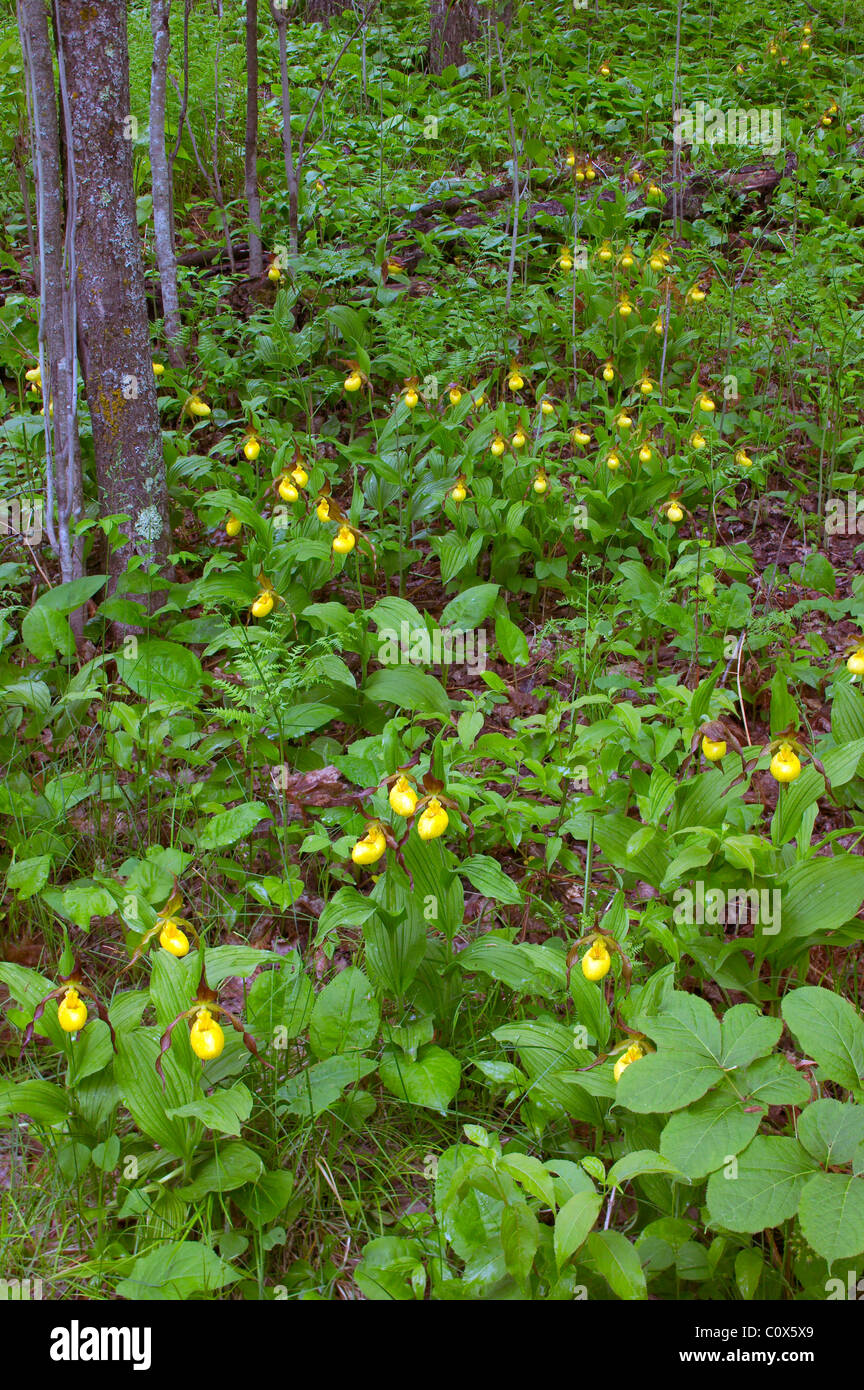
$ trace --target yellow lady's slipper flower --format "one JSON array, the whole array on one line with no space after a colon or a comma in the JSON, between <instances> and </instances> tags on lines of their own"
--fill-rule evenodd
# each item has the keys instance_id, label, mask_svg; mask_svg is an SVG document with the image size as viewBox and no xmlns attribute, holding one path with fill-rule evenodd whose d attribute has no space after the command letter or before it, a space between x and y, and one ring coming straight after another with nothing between
<instances>
[{"instance_id":1,"label":"yellow lady's slipper flower","mask_svg":"<svg viewBox=\"0 0 864 1390\"><path fill-rule=\"evenodd\" d=\"M239 535L242 529L242 522L235 515L231 514L228 518L225 525L225 531L227 536L232 539Z\"/></svg>"},{"instance_id":2,"label":"yellow lady's slipper flower","mask_svg":"<svg viewBox=\"0 0 864 1390\"><path fill-rule=\"evenodd\" d=\"M413 815L417 805L418 797L416 791L406 777L402 774L393 785L389 794L389 803L394 812L398 815L407 818Z\"/></svg>"},{"instance_id":3,"label":"yellow lady's slipper flower","mask_svg":"<svg viewBox=\"0 0 864 1390\"><path fill-rule=\"evenodd\" d=\"M208 1009L202 1008L197 1013L190 1030L190 1040L193 1051L203 1061L217 1059L224 1049L225 1039L223 1029L212 1017Z\"/></svg>"},{"instance_id":4,"label":"yellow lady's slipper flower","mask_svg":"<svg viewBox=\"0 0 864 1390\"><path fill-rule=\"evenodd\" d=\"M332 548L335 553L345 555L349 553L354 549L356 542L355 536L351 530L347 525L341 525L337 534L334 538Z\"/></svg>"},{"instance_id":5,"label":"yellow lady's slipper flower","mask_svg":"<svg viewBox=\"0 0 864 1390\"><path fill-rule=\"evenodd\" d=\"M85 1025L88 1015L86 1004L80 998L76 989L70 987L66 991L58 1007L58 1020L63 1030L70 1033L78 1032Z\"/></svg>"},{"instance_id":6,"label":"yellow lady's slipper flower","mask_svg":"<svg viewBox=\"0 0 864 1390\"><path fill-rule=\"evenodd\" d=\"M772 758L769 767L770 774L781 784L790 783L799 777L802 769L800 760L792 747L789 743L784 742Z\"/></svg>"},{"instance_id":7,"label":"yellow lady's slipper flower","mask_svg":"<svg viewBox=\"0 0 864 1390\"><path fill-rule=\"evenodd\" d=\"M365 835L356 842L351 852L352 861L359 865L367 865L377 862L384 854L388 843L379 824L374 823L369 826Z\"/></svg>"},{"instance_id":8,"label":"yellow lady's slipper flower","mask_svg":"<svg viewBox=\"0 0 864 1390\"><path fill-rule=\"evenodd\" d=\"M582 973L587 980L596 982L604 978L611 968L611 957L606 944L602 938L598 938L590 947L581 960Z\"/></svg>"},{"instance_id":9,"label":"yellow lady's slipper flower","mask_svg":"<svg viewBox=\"0 0 864 1390\"><path fill-rule=\"evenodd\" d=\"M719 761L725 756L727 749L726 741L722 739L715 740L704 734L701 741L701 750L707 761L715 762Z\"/></svg>"},{"instance_id":10,"label":"yellow lady's slipper flower","mask_svg":"<svg viewBox=\"0 0 864 1390\"><path fill-rule=\"evenodd\" d=\"M251 607L251 611L254 617L261 618L268 616L274 606L274 598L271 592L264 590L258 594Z\"/></svg>"},{"instance_id":11,"label":"yellow lady's slipper flower","mask_svg":"<svg viewBox=\"0 0 864 1390\"><path fill-rule=\"evenodd\" d=\"M645 1055L642 1047L638 1044L633 1044L627 1050L618 1060L615 1064L613 1071L614 1078L617 1083L626 1068L636 1061L640 1059Z\"/></svg>"},{"instance_id":12,"label":"yellow lady's slipper flower","mask_svg":"<svg viewBox=\"0 0 864 1390\"><path fill-rule=\"evenodd\" d=\"M437 798L433 797L428 803L421 815L417 823L418 834L422 840L427 841L439 837L444 834L449 824L449 817L446 811Z\"/></svg>"},{"instance_id":13,"label":"yellow lady's slipper flower","mask_svg":"<svg viewBox=\"0 0 864 1390\"><path fill-rule=\"evenodd\" d=\"M165 923L160 933L159 940L161 947L174 957L181 958L188 954L190 944L187 936L179 927L173 919L169 918Z\"/></svg>"}]
</instances>

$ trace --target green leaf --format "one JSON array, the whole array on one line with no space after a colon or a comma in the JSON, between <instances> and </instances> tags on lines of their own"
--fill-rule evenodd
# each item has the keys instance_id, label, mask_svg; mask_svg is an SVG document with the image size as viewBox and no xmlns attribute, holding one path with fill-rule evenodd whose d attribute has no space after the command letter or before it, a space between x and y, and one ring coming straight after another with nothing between
<instances>
[{"instance_id":1,"label":"green leaf","mask_svg":"<svg viewBox=\"0 0 864 1390\"><path fill-rule=\"evenodd\" d=\"M18 900L23 900L31 897L42 890L47 882L50 872L52 861L51 855L41 855L36 857L15 861L9 867L6 877L6 888L15 892Z\"/></svg>"},{"instance_id":2,"label":"green leaf","mask_svg":"<svg viewBox=\"0 0 864 1390\"><path fill-rule=\"evenodd\" d=\"M379 1008L371 985L365 974L355 967L348 967L335 977L321 992L316 999L311 1018L309 1039L312 1050L318 1058L326 1058L336 1053L361 1052L376 1038L379 1026Z\"/></svg>"},{"instance_id":3,"label":"green leaf","mask_svg":"<svg viewBox=\"0 0 864 1390\"><path fill-rule=\"evenodd\" d=\"M179 1157L184 1157L196 1143L198 1127L178 1118L170 1118L168 1112L194 1101L196 1087L191 1070L192 1051L187 1038L180 1044L172 1043L172 1051L162 1059L166 1085L164 1093L155 1070L161 1027L149 1028L136 1027L130 1032L117 1032L118 1053L114 1062L115 1079L124 1104L141 1130L162 1148ZM174 1046L185 1046L187 1064L182 1067L173 1053ZM174 1036L182 1030L179 1024Z\"/></svg>"},{"instance_id":4,"label":"green leaf","mask_svg":"<svg viewBox=\"0 0 864 1390\"><path fill-rule=\"evenodd\" d=\"M794 1138L757 1136L737 1161L737 1175L732 1164L715 1171L708 1180L706 1199L712 1222L733 1231L753 1233L779 1225L795 1214L804 1182L813 1173L814 1163Z\"/></svg>"},{"instance_id":5,"label":"green leaf","mask_svg":"<svg viewBox=\"0 0 864 1390\"><path fill-rule=\"evenodd\" d=\"M680 1177L684 1175L673 1160L655 1151L646 1149L633 1151L625 1155L614 1164L607 1174L606 1180L609 1187L619 1187L637 1177L650 1174L660 1174L672 1177Z\"/></svg>"},{"instance_id":6,"label":"green leaf","mask_svg":"<svg viewBox=\"0 0 864 1390\"><path fill-rule=\"evenodd\" d=\"M373 673L363 687L363 693L371 700L409 709L425 717L436 717L446 722L450 717L451 704L446 692L440 682L430 674L419 671L408 665L401 665L397 668L385 668Z\"/></svg>"},{"instance_id":7,"label":"green leaf","mask_svg":"<svg viewBox=\"0 0 864 1390\"><path fill-rule=\"evenodd\" d=\"M501 1222L501 1242L507 1270L523 1289L527 1284L540 1241L540 1226L534 1214L526 1204L514 1203L504 1207Z\"/></svg>"},{"instance_id":8,"label":"green leaf","mask_svg":"<svg viewBox=\"0 0 864 1390\"><path fill-rule=\"evenodd\" d=\"M746 1148L757 1132L762 1117L761 1113L745 1113L741 1100L735 1092L722 1086L670 1118L663 1131L660 1143L661 1152L693 1181L703 1178L723 1164L729 1156L737 1154Z\"/></svg>"},{"instance_id":9,"label":"green leaf","mask_svg":"<svg viewBox=\"0 0 864 1390\"><path fill-rule=\"evenodd\" d=\"M466 859L459 865L458 870L478 892L489 898L507 905L522 905L523 895L519 888L492 857L485 855L473 855Z\"/></svg>"},{"instance_id":10,"label":"green leaf","mask_svg":"<svg viewBox=\"0 0 864 1390\"><path fill-rule=\"evenodd\" d=\"M645 1276L637 1250L620 1232L608 1231L594 1232L587 1239L586 1252L600 1273L606 1280L613 1292L622 1300L633 1301L648 1298Z\"/></svg>"},{"instance_id":11,"label":"green leaf","mask_svg":"<svg viewBox=\"0 0 864 1390\"><path fill-rule=\"evenodd\" d=\"M456 1058L444 1049L431 1044L420 1049L415 1062L394 1052L384 1058L379 1067L380 1080L393 1094L411 1104L432 1109L444 1115L450 1102L458 1092L461 1079L461 1068Z\"/></svg>"},{"instance_id":12,"label":"green leaf","mask_svg":"<svg viewBox=\"0 0 864 1390\"><path fill-rule=\"evenodd\" d=\"M16 1083L8 1081L0 1082L0 1116L15 1114L25 1114L38 1123L54 1125L64 1122L68 1118L71 1100L65 1090L49 1082L35 1080Z\"/></svg>"},{"instance_id":13,"label":"green leaf","mask_svg":"<svg viewBox=\"0 0 864 1390\"><path fill-rule=\"evenodd\" d=\"M556 1215L554 1231L554 1248L556 1264L559 1271L575 1251L585 1242L593 1227L602 1206L602 1196L594 1191L582 1191L575 1194L563 1205Z\"/></svg>"},{"instance_id":14,"label":"green leaf","mask_svg":"<svg viewBox=\"0 0 864 1390\"><path fill-rule=\"evenodd\" d=\"M195 1201L210 1194L230 1192L247 1183L256 1180L263 1171L263 1163L254 1149L240 1142L231 1142L221 1148L194 1170L191 1183L177 1189L178 1195L186 1201Z\"/></svg>"},{"instance_id":15,"label":"green leaf","mask_svg":"<svg viewBox=\"0 0 864 1390\"><path fill-rule=\"evenodd\" d=\"M264 802L250 802L214 815L199 825L194 835L198 849L203 851L223 848L234 844L238 841L249 836L254 828L263 820L273 815L269 807Z\"/></svg>"},{"instance_id":16,"label":"green leaf","mask_svg":"<svg viewBox=\"0 0 864 1390\"><path fill-rule=\"evenodd\" d=\"M249 1189L235 1192L232 1199L251 1223L260 1229L272 1223L283 1210L292 1196L295 1184L294 1175L287 1170L275 1170L263 1174Z\"/></svg>"},{"instance_id":17,"label":"green leaf","mask_svg":"<svg viewBox=\"0 0 864 1390\"><path fill-rule=\"evenodd\" d=\"M836 929L854 917L864 901L864 860L860 856L838 853L831 858L817 856L793 867L782 882L782 923L778 943L784 945L791 940L817 933L822 934Z\"/></svg>"},{"instance_id":18,"label":"green leaf","mask_svg":"<svg viewBox=\"0 0 864 1390\"><path fill-rule=\"evenodd\" d=\"M505 662L512 665L526 665L530 658L530 652L527 640L519 627L504 615L499 615L495 622L495 639L502 657Z\"/></svg>"},{"instance_id":19,"label":"green leaf","mask_svg":"<svg viewBox=\"0 0 864 1390\"><path fill-rule=\"evenodd\" d=\"M448 627L454 630L471 630L478 627L489 618L494 610L500 586L496 584L480 584L467 589L453 599L445 606L439 621L441 627Z\"/></svg>"},{"instance_id":20,"label":"green leaf","mask_svg":"<svg viewBox=\"0 0 864 1390\"><path fill-rule=\"evenodd\" d=\"M167 1113L172 1117L193 1117L199 1119L205 1127L223 1134L239 1136L241 1127L251 1114L253 1099L248 1089L241 1081L229 1088L214 1091L211 1096L199 1098Z\"/></svg>"},{"instance_id":21,"label":"green leaf","mask_svg":"<svg viewBox=\"0 0 864 1390\"><path fill-rule=\"evenodd\" d=\"M127 656L121 651L114 654L119 677L136 694L148 700L158 700L186 706L197 702L203 677L201 662L194 653L177 643L161 639L136 639L134 652Z\"/></svg>"},{"instance_id":22,"label":"green leaf","mask_svg":"<svg viewBox=\"0 0 864 1390\"><path fill-rule=\"evenodd\" d=\"M465 971L480 971L503 983L516 992L526 994L537 994L543 997L563 989L567 975L564 955L542 946L510 943L495 937L484 936L458 954L458 963Z\"/></svg>"},{"instance_id":23,"label":"green leaf","mask_svg":"<svg viewBox=\"0 0 864 1390\"><path fill-rule=\"evenodd\" d=\"M301 1071L280 1088L278 1094L283 1109L307 1120L313 1119L333 1106L340 1099L346 1087L357 1083L376 1068L376 1061L355 1055L344 1056L334 1055Z\"/></svg>"},{"instance_id":24,"label":"green leaf","mask_svg":"<svg viewBox=\"0 0 864 1390\"><path fill-rule=\"evenodd\" d=\"M738 1004L727 1010L722 1021L722 1048L721 1065L728 1070L747 1066L754 1060L769 1053L779 1042L782 1031L782 1022L778 1019L765 1017L754 1004Z\"/></svg>"},{"instance_id":25,"label":"green leaf","mask_svg":"<svg viewBox=\"0 0 864 1390\"><path fill-rule=\"evenodd\" d=\"M851 1162L856 1150L864 1141L864 1107L831 1099L819 1099L806 1106L799 1117L798 1128L798 1141L820 1165L827 1167L843 1166Z\"/></svg>"},{"instance_id":26,"label":"green leaf","mask_svg":"<svg viewBox=\"0 0 864 1390\"><path fill-rule=\"evenodd\" d=\"M246 1015L249 1030L258 1038L268 1043L274 1039L277 1029L284 1030L284 1039L294 1039L307 1027L314 1003L314 990L301 965L298 955L294 952L277 969L259 972L250 988L247 1002Z\"/></svg>"},{"instance_id":27,"label":"green leaf","mask_svg":"<svg viewBox=\"0 0 864 1390\"><path fill-rule=\"evenodd\" d=\"M54 659L55 651L68 660L74 657L76 648L73 633L68 622L62 614L40 607L36 604L24 617L21 627L21 637L28 650L41 661L50 661Z\"/></svg>"},{"instance_id":28,"label":"green leaf","mask_svg":"<svg viewBox=\"0 0 864 1390\"><path fill-rule=\"evenodd\" d=\"M342 716L343 711L336 706L318 701L294 703L280 713L280 727L283 738L290 739L297 739L321 727Z\"/></svg>"},{"instance_id":29,"label":"green leaf","mask_svg":"<svg viewBox=\"0 0 864 1390\"><path fill-rule=\"evenodd\" d=\"M735 1275L736 1283L742 1298L749 1301L755 1297L759 1282L765 1267L764 1258L762 1252L752 1247L739 1251L735 1260Z\"/></svg>"},{"instance_id":30,"label":"green leaf","mask_svg":"<svg viewBox=\"0 0 864 1390\"><path fill-rule=\"evenodd\" d=\"M864 1078L864 1023L851 1003L828 990L815 986L803 986L784 997L781 1008L784 1019L806 1054L814 1058L819 1066L821 1079L833 1080L850 1091L859 1088Z\"/></svg>"},{"instance_id":31,"label":"green leaf","mask_svg":"<svg viewBox=\"0 0 864 1390\"><path fill-rule=\"evenodd\" d=\"M117 1292L121 1297L136 1301L180 1301L199 1293L214 1294L238 1280L239 1274L217 1256L210 1247L196 1241L179 1241L163 1245L134 1261L129 1276L117 1285Z\"/></svg>"},{"instance_id":32,"label":"green leaf","mask_svg":"<svg viewBox=\"0 0 864 1390\"><path fill-rule=\"evenodd\" d=\"M57 585L40 596L35 607L58 613L65 616L75 611L102 589L107 581L107 575L94 575L80 578Z\"/></svg>"},{"instance_id":33,"label":"green leaf","mask_svg":"<svg viewBox=\"0 0 864 1390\"><path fill-rule=\"evenodd\" d=\"M864 1177L837 1173L818 1173L805 1183L800 1199L799 1216L802 1233L813 1250L831 1265L834 1261L859 1256L864 1250Z\"/></svg>"},{"instance_id":34,"label":"green leaf","mask_svg":"<svg viewBox=\"0 0 864 1390\"><path fill-rule=\"evenodd\" d=\"M516 1152L504 1154L499 1160L498 1167L511 1176L528 1192L540 1199L544 1206L554 1211L556 1207L555 1185L553 1176L541 1161L532 1155Z\"/></svg>"}]
</instances>

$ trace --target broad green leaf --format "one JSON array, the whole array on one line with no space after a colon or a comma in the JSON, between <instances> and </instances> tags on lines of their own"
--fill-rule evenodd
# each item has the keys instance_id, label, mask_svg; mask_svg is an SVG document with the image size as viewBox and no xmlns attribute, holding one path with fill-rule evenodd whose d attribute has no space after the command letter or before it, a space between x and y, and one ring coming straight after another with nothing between
<instances>
[{"instance_id":1,"label":"broad green leaf","mask_svg":"<svg viewBox=\"0 0 864 1390\"><path fill-rule=\"evenodd\" d=\"M647 1298L647 1289L644 1271L636 1248L619 1232L607 1230L592 1233L587 1239L586 1252L616 1295L622 1300L633 1301Z\"/></svg>"},{"instance_id":2,"label":"broad green leaf","mask_svg":"<svg viewBox=\"0 0 864 1390\"><path fill-rule=\"evenodd\" d=\"M823 1167L834 1167L843 1166L851 1162L856 1150L864 1141L864 1106L830 1099L819 1099L806 1106L801 1113L798 1123L798 1140L811 1156Z\"/></svg>"},{"instance_id":3,"label":"broad green leaf","mask_svg":"<svg viewBox=\"0 0 864 1390\"><path fill-rule=\"evenodd\" d=\"M348 1056L335 1055L304 1069L293 1077L280 1088L278 1093L280 1105L289 1113L298 1115L307 1120L313 1119L337 1103L348 1086L356 1084L376 1068L377 1061L353 1054Z\"/></svg>"},{"instance_id":4,"label":"broad green leaf","mask_svg":"<svg viewBox=\"0 0 864 1390\"><path fill-rule=\"evenodd\" d=\"M838 852L831 858L817 856L793 867L781 885L782 897L782 926L777 941L781 946L792 940L817 933L822 934L836 929L854 917L864 901L864 861L863 857Z\"/></svg>"},{"instance_id":5,"label":"broad green leaf","mask_svg":"<svg viewBox=\"0 0 864 1390\"><path fill-rule=\"evenodd\" d=\"M814 1171L814 1162L794 1138L757 1136L737 1160L712 1174L708 1182L706 1198L712 1222L733 1231L754 1233L780 1224L795 1214L804 1182Z\"/></svg>"},{"instance_id":6,"label":"broad green leaf","mask_svg":"<svg viewBox=\"0 0 864 1390\"><path fill-rule=\"evenodd\" d=\"M480 584L464 590L446 605L439 620L441 628L448 627L454 630L470 630L478 627L489 618L494 610L500 586L496 584Z\"/></svg>"},{"instance_id":7,"label":"broad green leaf","mask_svg":"<svg viewBox=\"0 0 864 1390\"><path fill-rule=\"evenodd\" d=\"M536 1217L526 1204L514 1203L504 1207L501 1224L501 1242L507 1270L523 1289L527 1284L535 1256L540 1243L540 1227Z\"/></svg>"},{"instance_id":8,"label":"broad green leaf","mask_svg":"<svg viewBox=\"0 0 864 1390\"><path fill-rule=\"evenodd\" d=\"M433 1044L420 1048L416 1060L392 1052L382 1060L379 1069L380 1080L394 1095L415 1105L432 1109L444 1114L459 1089L461 1074L460 1064L452 1054Z\"/></svg>"},{"instance_id":9,"label":"broad green leaf","mask_svg":"<svg viewBox=\"0 0 864 1390\"><path fill-rule=\"evenodd\" d=\"M226 811L218 813L201 823L195 833L195 839L198 849L203 851L223 848L234 844L238 841L249 836L254 828L263 820L273 815L270 809L264 802L252 802L243 804Z\"/></svg>"},{"instance_id":10,"label":"broad green leaf","mask_svg":"<svg viewBox=\"0 0 864 1390\"><path fill-rule=\"evenodd\" d=\"M803 1185L798 1212L802 1233L810 1246L831 1265L834 1261L859 1256L864 1250L864 1177L844 1174L823 1172L812 1177Z\"/></svg>"},{"instance_id":11,"label":"broad green leaf","mask_svg":"<svg viewBox=\"0 0 864 1390\"><path fill-rule=\"evenodd\" d=\"M235 1137L239 1136L242 1124L249 1118L252 1110L253 1098L247 1087L241 1081L229 1088L215 1090L210 1096L197 1099L169 1112L172 1117L193 1117L199 1119L206 1128Z\"/></svg>"},{"instance_id":12,"label":"broad green leaf","mask_svg":"<svg viewBox=\"0 0 864 1390\"><path fill-rule=\"evenodd\" d=\"M491 856L477 854L469 857L460 863L458 870L478 892L489 898L507 905L520 905L524 900L520 889Z\"/></svg>"},{"instance_id":13,"label":"broad green leaf","mask_svg":"<svg viewBox=\"0 0 864 1390\"><path fill-rule=\"evenodd\" d=\"M17 1082L6 1081L0 1082L0 1116L15 1114L25 1114L38 1123L54 1125L64 1122L69 1117L70 1095L62 1088L46 1081L33 1080Z\"/></svg>"},{"instance_id":14,"label":"broad green leaf","mask_svg":"<svg viewBox=\"0 0 864 1390\"><path fill-rule=\"evenodd\" d=\"M114 654L119 677L136 694L148 700L158 700L186 706L197 702L203 677L201 662L193 652L178 643L160 639L136 639L134 652L128 656L121 650Z\"/></svg>"},{"instance_id":15,"label":"broad green leaf","mask_svg":"<svg viewBox=\"0 0 864 1390\"><path fill-rule=\"evenodd\" d=\"M188 1042L188 1029L185 1044L187 1058L183 1066L171 1052L162 1059L166 1085L164 1092L155 1070L161 1028L136 1027L133 1031L117 1033L118 1052L114 1064L114 1075L123 1103L145 1135L172 1154L182 1158L193 1151L199 1131L197 1126L178 1118L170 1118L168 1112L194 1101L196 1088L191 1069L192 1054ZM174 1034L182 1030L179 1024Z\"/></svg>"},{"instance_id":16,"label":"broad green leaf","mask_svg":"<svg viewBox=\"0 0 864 1390\"><path fill-rule=\"evenodd\" d=\"M282 1169L263 1173L247 1190L239 1190L233 1194L232 1199L251 1223L259 1228L268 1225L276 1219L284 1209L291 1197L295 1184L294 1175L289 1171Z\"/></svg>"},{"instance_id":17,"label":"broad green leaf","mask_svg":"<svg viewBox=\"0 0 864 1390\"><path fill-rule=\"evenodd\" d=\"M555 1188L554 1178L541 1161L534 1156L516 1152L503 1155L499 1161L499 1168L508 1173L527 1191L539 1198L543 1205L553 1211L556 1207Z\"/></svg>"},{"instance_id":18,"label":"broad green leaf","mask_svg":"<svg viewBox=\"0 0 864 1390\"><path fill-rule=\"evenodd\" d=\"M660 1174L671 1177L683 1177L684 1175L676 1163L660 1153L648 1149L633 1151L625 1155L614 1164L607 1174L606 1180L608 1185L619 1187L637 1177L650 1174Z\"/></svg>"},{"instance_id":19,"label":"broad green leaf","mask_svg":"<svg viewBox=\"0 0 864 1390\"><path fill-rule=\"evenodd\" d=\"M566 968L564 955L542 946L512 943L486 935L462 951L458 958L461 968L467 971L480 971L505 984L514 991L525 994L537 994L543 997L564 989Z\"/></svg>"},{"instance_id":20,"label":"broad green leaf","mask_svg":"<svg viewBox=\"0 0 864 1390\"><path fill-rule=\"evenodd\" d=\"M561 1208L556 1215L554 1231L554 1248L556 1264L559 1271L575 1251L585 1242L593 1227L602 1206L602 1196L591 1189L574 1194Z\"/></svg>"},{"instance_id":21,"label":"broad green leaf","mask_svg":"<svg viewBox=\"0 0 864 1390\"><path fill-rule=\"evenodd\" d=\"M336 1053L363 1052L376 1037L379 1026L379 1008L371 985L365 974L355 967L349 966L328 983L318 996L312 1012L309 1037L312 1050L318 1058L323 1059Z\"/></svg>"},{"instance_id":22,"label":"broad green leaf","mask_svg":"<svg viewBox=\"0 0 864 1390\"><path fill-rule=\"evenodd\" d=\"M625 1069L618 1084L617 1093L618 1103L636 1113L666 1112L679 1110L697 1100L723 1077L723 1071L717 1064L700 1056L672 1048L667 1048L662 1051L648 1054Z\"/></svg>"},{"instance_id":23,"label":"broad green leaf","mask_svg":"<svg viewBox=\"0 0 864 1390\"><path fill-rule=\"evenodd\" d=\"M530 658L530 652L527 640L519 627L509 618L500 614L495 620L495 639L504 661L511 665L526 665Z\"/></svg>"},{"instance_id":24,"label":"broad green leaf","mask_svg":"<svg viewBox=\"0 0 864 1390\"><path fill-rule=\"evenodd\" d=\"M742 1298L749 1301L755 1297L761 1276L765 1268L765 1262L761 1251L752 1247L739 1251L735 1260L735 1275L736 1283Z\"/></svg>"},{"instance_id":25,"label":"broad green leaf","mask_svg":"<svg viewBox=\"0 0 864 1390\"><path fill-rule=\"evenodd\" d=\"M296 1038L307 1027L314 1003L314 990L295 952L273 970L261 971L251 985L247 1001L246 1017L249 1030L267 1046L276 1039L277 1030L283 1030L280 1035L286 1039Z\"/></svg>"},{"instance_id":26,"label":"broad green leaf","mask_svg":"<svg viewBox=\"0 0 864 1390\"><path fill-rule=\"evenodd\" d=\"M35 857L12 861L5 877L7 890L14 891L18 900L23 900L31 897L42 890L47 882L50 873L52 861L51 855L41 855Z\"/></svg>"},{"instance_id":27,"label":"broad green leaf","mask_svg":"<svg viewBox=\"0 0 864 1390\"><path fill-rule=\"evenodd\" d=\"M737 1004L728 1009L722 1019L722 1049L721 1063L725 1069L730 1070L747 1066L755 1059L770 1053L779 1041L782 1031L782 1020L765 1017L754 1004Z\"/></svg>"},{"instance_id":28,"label":"broad green leaf","mask_svg":"<svg viewBox=\"0 0 864 1390\"><path fill-rule=\"evenodd\" d=\"M693 1181L703 1178L723 1164L729 1156L737 1154L746 1148L757 1132L762 1117L761 1113L746 1113L739 1097L727 1087L720 1087L684 1110L673 1115L664 1128L660 1143L661 1152Z\"/></svg>"},{"instance_id":29,"label":"broad green leaf","mask_svg":"<svg viewBox=\"0 0 864 1390\"><path fill-rule=\"evenodd\" d=\"M117 1285L117 1293L123 1298L135 1301L181 1301L201 1292L212 1295L237 1281L240 1276L208 1246L194 1240L166 1243L134 1261L129 1276Z\"/></svg>"},{"instance_id":30,"label":"broad green leaf","mask_svg":"<svg viewBox=\"0 0 864 1390\"><path fill-rule=\"evenodd\" d=\"M804 986L786 995L781 1007L786 1024L808 1056L813 1057L819 1066L822 1078L834 1081L847 1089L859 1089L864 1079L864 1023L852 1003L828 990L817 986Z\"/></svg>"},{"instance_id":31,"label":"broad green leaf","mask_svg":"<svg viewBox=\"0 0 864 1390\"><path fill-rule=\"evenodd\" d=\"M373 673L363 687L364 694L371 700L409 709L425 717L436 717L446 722L450 716L450 701L441 683L432 675L415 669L409 665L401 665L397 668L384 668Z\"/></svg>"},{"instance_id":32,"label":"broad green leaf","mask_svg":"<svg viewBox=\"0 0 864 1390\"><path fill-rule=\"evenodd\" d=\"M232 1191L248 1182L255 1181L263 1171L263 1163L256 1151L244 1143L235 1141L219 1147L216 1152L195 1169L190 1183L177 1189L178 1195L188 1201L195 1201L212 1193L218 1194Z\"/></svg>"}]
</instances>

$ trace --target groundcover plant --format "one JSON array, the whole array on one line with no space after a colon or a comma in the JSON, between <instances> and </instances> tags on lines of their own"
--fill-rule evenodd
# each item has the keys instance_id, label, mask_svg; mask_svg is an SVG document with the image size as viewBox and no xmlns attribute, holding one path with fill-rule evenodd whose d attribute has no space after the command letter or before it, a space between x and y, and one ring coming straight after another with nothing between
<instances>
[{"instance_id":1,"label":"groundcover plant","mask_svg":"<svg viewBox=\"0 0 864 1390\"><path fill-rule=\"evenodd\" d=\"M495 0L148 0L4 0L0 7L0 892L0 1293L83 1300L758 1301L855 1298L864 1263L864 1021L861 1010L864 801L864 478L864 11L844 0L502 4Z\"/></svg>"}]
</instances>

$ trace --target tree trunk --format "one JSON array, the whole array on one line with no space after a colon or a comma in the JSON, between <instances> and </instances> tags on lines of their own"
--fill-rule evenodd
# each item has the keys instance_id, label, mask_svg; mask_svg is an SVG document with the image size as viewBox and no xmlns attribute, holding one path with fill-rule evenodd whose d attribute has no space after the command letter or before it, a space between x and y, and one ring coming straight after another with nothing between
<instances>
[{"instance_id":1,"label":"tree trunk","mask_svg":"<svg viewBox=\"0 0 864 1390\"><path fill-rule=\"evenodd\" d=\"M345 9L349 8L348 0L306 0L305 11L304 11L307 22L321 22L325 29L329 28L330 20L342 14Z\"/></svg>"},{"instance_id":2,"label":"tree trunk","mask_svg":"<svg viewBox=\"0 0 864 1390\"><path fill-rule=\"evenodd\" d=\"M282 119L282 140L289 205L289 252L293 257L298 254L299 231L299 170L295 162L291 124L291 96L287 62L287 13L276 0L271 0L271 11L277 28L280 68Z\"/></svg>"},{"instance_id":3,"label":"tree trunk","mask_svg":"<svg viewBox=\"0 0 864 1390\"><path fill-rule=\"evenodd\" d=\"M129 539L108 558L112 590L133 555L145 563L163 564L170 548L166 479L151 353L133 183L126 0L102 0L97 4L85 4L80 0L57 0L61 87L70 133L69 161L76 191L74 217L79 350L91 418L101 514L129 516L123 530Z\"/></svg>"},{"instance_id":4,"label":"tree trunk","mask_svg":"<svg viewBox=\"0 0 864 1390\"><path fill-rule=\"evenodd\" d=\"M249 276L260 276L263 272L263 261L261 237L261 203L257 175L258 121L258 0L246 0L246 115L245 138L245 191L247 202L249 226Z\"/></svg>"},{"instance_id":5,"label":"tree trunk","mask_svg":"<svg viewBox=\"0 0 864 1390\"><path fill-rule=\"evenodd\" d=\"M180 342L181 325L172 221L172 206L171 173L167 157L165 128L166 120L167 66L170 48L170 16L171 0L151 0L151 26L154 48L151 74L149 140L152 186L155 249L162 294L165 333L170 346L172 360L177 364L184 359Z\"/></svg>"},{"instance_id":6,"label":"tree trunk","mask_svg":"<svg viewBox=\"0 0 864 1390\"><path fill-rule=\"evenodd\" d=\"M82 509L82 482L77 420L77 369L75 347L73 292L70 277L73 260L64 254L64 205L53 53L48 28L44 0L18 0L18 21L28 80L28 94L33 133L40 286L39 356L42 375L46 458L46 531L58 554L64 583L83 574L83 542L70 536L70 523L80 517ZM71 251L71 235L67 242L67 253ZM54 513L57 502L56 530Z\"/></svg>"},{"instance_id":7,"label":"tree trunk","mask_svg":"<svg viewBox=\"0 0 864 1390\"><path fill-rule=\"evenodd\" d=\"M453 65L459 66L465 62L464 45L476 41L479 36L479 12L475 0L430 0L430 69L433 74L440 75L446 67Z\"/></svg>"}]
</instances>

